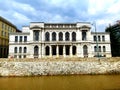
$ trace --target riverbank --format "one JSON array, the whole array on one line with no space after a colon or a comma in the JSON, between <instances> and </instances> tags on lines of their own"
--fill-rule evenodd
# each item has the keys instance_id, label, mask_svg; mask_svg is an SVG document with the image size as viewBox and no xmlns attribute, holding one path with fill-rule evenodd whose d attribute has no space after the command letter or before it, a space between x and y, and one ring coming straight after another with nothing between
<instances>
[{"instance_id":1,"label":"riverbank","mask_svg":"<svg viewBox=\"0 0 120 90\"><path fill-rule=\"evenodd\" d=\"M66 59L48 59L50 60L46 59L28 59L30 60L26 59L17 60L11 59L0 59L0 76L30 76L47 75L64 75L81 74L120 74L120 58L99 58L101 59L95 58L76 58L70 59L72 58L68 58Z\"/></svg>"}]
</instances>

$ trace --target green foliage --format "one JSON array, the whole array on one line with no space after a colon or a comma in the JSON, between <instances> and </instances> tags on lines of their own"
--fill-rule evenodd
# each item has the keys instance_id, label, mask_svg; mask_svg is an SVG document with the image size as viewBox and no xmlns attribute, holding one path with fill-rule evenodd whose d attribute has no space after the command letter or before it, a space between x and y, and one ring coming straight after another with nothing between
<instances>
[{"instance_id":1,"label":"green foliage","mask_svg":"<svg viewBox=\"0 0 120 90\"><path fill-rule=\"evenodd\" d=\"M111 47L112 52L112 56L120 56L120 24L115 24L115 25L107 27L105 31L110 33Z\"/></svg>"}]
</instances>

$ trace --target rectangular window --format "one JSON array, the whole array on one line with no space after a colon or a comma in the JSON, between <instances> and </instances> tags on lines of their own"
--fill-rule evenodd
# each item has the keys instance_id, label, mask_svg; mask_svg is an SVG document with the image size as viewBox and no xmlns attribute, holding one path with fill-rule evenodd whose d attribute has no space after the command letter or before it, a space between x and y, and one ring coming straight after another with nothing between
<instances>
[{"instance_id":1,"label":"rectangular window","mask_svg":"<svg viewBox=\"0 0 120 90\"><path fill-rule=\"evenodd\" d=\"M15 36L15 42L18 42L18 36Z\"/></svg>"},{"instance_id":2,"label":"rectangular window","mask_svg":"<svg viewBox=\"0 0 120 90\"><path fill-rule=\"evenodd\" d=\"M4 31L2 31L1 36L4 36Z\"/></svg>"},{"instance_id":3,"label":"rectangular window","mask_svg":"<svg viewBox=\"0 0 120 90\"><path fill-rule=\"evenodd\" d=\"M22 42L22 36L20 36L20 40L18 41Z\"/></svg>"},{"instance_id":4,"label":"rectangular window","mask_svg":"<svg viewBox=\"0 0 120 90\"><path fill-rule=\"evenodd\" d=\"M39 31L34 31L34 41L39 41Z\"/></svg>"},{"instance_id":5,"label":"rectangular window","mask_svg":"<svg viewBox=\"0 0 120 90\"><path fill-rule=\"evenodd\" d=\"M4 23L2 23L2 29L4 29Z\"/></svg>"},{"instance_id":6,"label":"rectangular window","mask_svg":"<svg viewBox=\"0 0 120 90\"><path fill-rule=\"evenodd\" d=\"M24 42L27 42L27 36L24 36Z\"/></svg>"},{"instance_id":7,"label":"rectangular window","mask_svg":"<svg viewBox=\"0 0 120 90\"><path fill-rule=\"evenodd\" d=\"M82 31L82 40L85 41L87 40L87 33L86 32L88 31L84 30L86 31Z\"/></svg>"}]
</instances>

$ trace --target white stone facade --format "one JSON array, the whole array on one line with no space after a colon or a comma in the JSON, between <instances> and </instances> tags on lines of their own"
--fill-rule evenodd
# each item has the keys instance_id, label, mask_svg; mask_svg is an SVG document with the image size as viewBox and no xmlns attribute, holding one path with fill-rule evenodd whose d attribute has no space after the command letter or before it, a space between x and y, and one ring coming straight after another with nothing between
<instances>
[{"instance_id":1,"label":"white stone facade","mask_svg":"<svg viewBox=\"0 0 120 90\"><path fill-rule=\"evenodd\" d=\"M93 32L91 32L91 24L87 22L69 23L49 23L37 22L34 22L30 23L30 26L23 27L22 33L11 33L9 37L9 58L37 58L56 57L94 57L98 55L100 56L111 57L110 37L109 34L110 33L101 32L97 33Z\"/></svg>"}]
</instances>

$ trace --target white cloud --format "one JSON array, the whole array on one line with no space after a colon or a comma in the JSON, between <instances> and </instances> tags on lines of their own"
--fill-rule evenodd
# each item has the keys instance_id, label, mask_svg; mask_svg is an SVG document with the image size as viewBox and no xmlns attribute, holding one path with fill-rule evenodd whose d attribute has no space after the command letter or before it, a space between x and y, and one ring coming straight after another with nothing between
<instances>
[{"instance_id":1,"label":"white cloud","mask_svg":"<svg viewBox=\"0 0 120 90\"><path fill-rule=\"evenodd\" d=\"M89 0L89 5L88 12L90 15L94 15L100 13L101 12L105 12L103 11L107 12L105 11L116 1L114 0Z\"/></svg>"},{"instance_id":2,"label":"white cloud","mask_svg":"<svg viewBox=\"0 0 120 90\"><path fill-rule=\"evenodd\" d=\"M120 1L118 1L114 3L113 4L110 8L109 7L107 13L112 14L119 14L120 12Z\"/></svg>"},{"instance_id":3,"label":"white cloud","mask_svg":"<svg viewBox=\"0 0 120 90\"><path fill-rule=\"evenodd\" d=\"M36 13L36 11L32 6L28 4L20 3L14 1L14 2L11 3L12 8L13 8L20 11L28 13L34 14L35 11Z\"/></svg>"},{"instance_id":4,"label":"white cloud","mask_svg":"<svg viewBox=\"0 0 120 90\"><path fill-rule=\"evenodd\" d=\"M24 15L17 12L15 12L14 14L13 12L14 21L15 21L20 24L27 23L25 22L30 22L31 20L27 17Z\"/></svg>"},{"instance_id":5,"label":"white cloud","mask_svg":"<svg viewBox=\"0 0 120 90\"><path fill-rule=\"evenodd\" d=\"M4 17L12 22L16 22L14 23L19 27L25 25L30 23L28 22L35 21L52 22L72 22L85 21L89 21L91 22L96 21L97 25L98 31L104 31L104 28L110 23L112 23L120 19L120 1L118 0L81 0L71 0L67 1L63 0L36 0L39 2L34 1L33 2L25 3L26 0L21 0L19 3L19 0L5 0L0 2L2 6L2 7L0 10L0 15ZM34 3L36 2L36 4L31 4L34 2Z\"/></svg>"}]
</instances>

